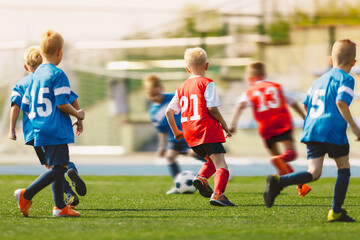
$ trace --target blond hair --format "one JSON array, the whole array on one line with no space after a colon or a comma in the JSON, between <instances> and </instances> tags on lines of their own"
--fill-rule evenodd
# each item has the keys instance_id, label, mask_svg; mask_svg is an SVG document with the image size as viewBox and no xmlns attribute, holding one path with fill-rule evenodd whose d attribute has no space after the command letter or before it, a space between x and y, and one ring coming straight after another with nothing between
<instances>
[{"instance_id":1,"label":"blond hair","mask_svg":"<svg viewBox=\"0 0 360 240\"><path fill-rule=\"evenodd\" d=\"M153 74L149 75L144 79L144 84L146 89L150 89L158 87L162 87L161 81L160 78Z\"/></svg>"},{"instance_id":2,"label":"blond hair","mask_svg":"<svg viewBox=\"0 0 360 240\"><path fill-rule=\"evenodd\" d=\"M63 47L64 43L64 41L61 35L61 34L58 33L52 30L48 30L42 35L41 46L41 50L43 54L47 56L52 55L54 55L56 52L57 51Z\"/></svg>"},{"instance_id":3,"label":"blond hair","mask_svg":"<svg viewBox=\"0 0 360 240\"><path fill-rule=\"evenodd\" d=\"M29 67L34 68L38 67L42 62L42 57L40 53L40 47L38 46L29 46L25 51L24 56L24 60L25 64Z\"/></svg>"},{"instance_id":4,"label":"blond hair","mask_svg":"<svg viewBox=\"0 0 360 240\"><path fill-rule=\"evenodd\" d=\"M356 44L350 40L348 39L344 39L336 41L333 45L331 55L332 57L333 63L338 65L341 66L346 66L352 64L355 59L356 55Z\"/></svg>"},{"instance_id":5,"label":"blond hair","mask_svg":"<svg viewBox=\"0 0 360 240\"><path fill-rule=\"evenodd\" d=\"M194 68L201 67L205 66L207 62L207 55L204 49L203 49L199 47L194 47L196 48L188 48L185 52L184 57L186 66L190 68Z\"/></svg>"},{"instance_id":6,"label":"blond hair","mask_svg":"<svg viewBox=\"0 0 360 240\"><path fill-rule=\"evenodd\" d=\"M266 71L265 64L261 62L252 62L254 63L250 63L247 68L247 73L248 77L262 77L266 75Z\"/></svg>"}]
</instances>

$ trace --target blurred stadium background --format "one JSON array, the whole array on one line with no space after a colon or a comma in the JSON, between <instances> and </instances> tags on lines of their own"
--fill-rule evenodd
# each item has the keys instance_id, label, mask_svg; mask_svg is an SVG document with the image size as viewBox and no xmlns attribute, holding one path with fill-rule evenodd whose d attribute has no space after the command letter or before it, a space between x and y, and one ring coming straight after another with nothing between
<instances>
[{"instance_id":1,"label":"blurred stadium background","mask_svg":"<svg viewBox=\"0 0 360 240\"><path fill-rule=\"evenodd\" d=\"M9 99L13 85L25 76L26 72L23 68L23 53L26 46L38 44L42 33L49 28L62 33L66 43L64 57L60 66L67 74L74 90L79 96L79 103L86 110L85 131L76 141L72 153L112 154L116 155L156 150L156 132L150 122L147 110L149 103L146 99L142 87L142 79L151 72L163 78L166 92L173 92L180 83L188 77L183 67L183 53L187 47L201 46L206 49L211 65L206 77L214 79L223 105L220 109L228 123L235 109L237 99L248 85L244 77L245 65L254 60L260 60L266 63L270 79L281 83L300 100L315 79L329 68L328 58L330 47L335 39L348 38L360 43L360 2L356 0L318 0L186 0L168 1L162 0L140 1L91 0L87 1L75 0L52 1L46 0L0 0L0 120L0 152L4 154L20 154L32 152L32 148L24 147L20 120L17 126L18 141L14 142L7 139L9 120ZM245 157L267 157L252 117L251 111L247 110L240 120L238 133L224 145L231 155ZM299 142L302 121L297 115L293 114L296 130L296 138ZM352 109L356 117L360 117L358 89ZM351 153L354 157L360 157L360 150L354 142ZM298 149L301 157L306 158L305 147L298 142ZM358 81L360 69L355 67L352 74ZM349 133L349 138L353 142L354 136Z\"/></svg>"}]
</instances>

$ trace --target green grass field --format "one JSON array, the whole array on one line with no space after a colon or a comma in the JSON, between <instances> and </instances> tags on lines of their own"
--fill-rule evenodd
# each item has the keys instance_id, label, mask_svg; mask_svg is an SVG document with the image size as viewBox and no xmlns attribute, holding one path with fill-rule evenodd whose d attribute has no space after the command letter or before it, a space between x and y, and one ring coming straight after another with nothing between
<instances>
[{"instance_id":1,"label":"green grass field","mask_svg":"<svg viewBox=\"0 0 360 240\"><path fill-rule=\"evenodd\" d=\"M287 187L276 200L275 204L270 210L263 205L263 193L265 186L265 177L235 177L228 185L226 195L237 207L215 207L197 193L190 195L165 195L171 184L170 177L84 176L88 189L88 194L80 199L80 204L77 208L83 215L79 218L52 218L52 212L53 204L50 186L34 197L29 218L22 216L17 206L13 193L15 189L28 186L36 177L32 176L0 176L1 193L0 198L0 239L70 239L74 240L85 239L225 239L288 239L358 239L360 231L359 222L351 223L327 223L326 218L331 202L335 178L325 178L310 184L314 189L304 198L298 197L295 186ZM360 178L352 178L345 203L345 207L353 218L360 220ZM210 179L211 186L214 181Z\"/></svg>"}]
</instances>

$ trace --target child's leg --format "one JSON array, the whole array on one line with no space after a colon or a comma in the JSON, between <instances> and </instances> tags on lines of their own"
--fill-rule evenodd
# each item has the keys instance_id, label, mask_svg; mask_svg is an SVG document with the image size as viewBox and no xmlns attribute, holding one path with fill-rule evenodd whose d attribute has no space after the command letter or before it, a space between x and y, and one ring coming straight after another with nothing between
<instances>
[{"instance_id":1,"label":"child's leg","mask_svg":"<svg viewBox=\"0 0 360 240\"><path fill-rule=\"evenodd\" d=\"M66 207L66 205L64 201L64 197L63 193L64 187L64 181L65 179L63 175L62 177L60 177L53 182L52 183L52 190L54 202L55 206L59 208L60 209L62 209ZM56 165L58 166L54 166L53 169L60 168L65 168L62 166ZM65 170L64 173L65 175Z\"/></svg>"},{"instance_id":2,"label":"child's leg","mask_svg":"<svg viewBox=\"0 0 360 240\"><path fill-rule=\"evenodd\" d=\"M208 161L207 162L203 164L202 168L199 170L198 175L203 178L208 179L216 172L216 169L214 164L212 160L207 156L204 158Z\"/></svg>"},{"instance_id":3,"label":"child's leg","mask_svg":"<svg viewBox=\"0 0 360 240\"><path fill-rule=\"evenodd\" d=\"M66 171L66 167L62 166L58 166L52 168L41 175L27 188L25 193L24 194L24 198L28 200L31 200L35 194L36 194L44 188L53 182L58 179L63 178ZM61 186L61 195L62 193L63 194L63 186ZM62 200L63 199L63 195L62 196Z\"/></svg>"},{"instance_id":4,"label":"child's leg","mask_svg":"<svg viewBox=\"0 0 360 240\"><path fill-rule=\"evenodd\" d=\"M229 175L228 167L225 160L224 155L224 153L217 153L210 155L210 158L214 164L216 169L216 173L214 181L215 182L214 191L216 194L221 195L224 193L228 181Z\"/></svg>"},{"instance_id":5,"label":"child's leg","mask_svg":"<svg viewBox=\"0 0 360 240\"><path fill-rule=\"evenodd\" d=\"M170 170L170 175L171 175L174 180L176 176L176 175L181 172L179 165L176 160L176 158L179 153L179 152L176 151L171 149L168 149L166 153L166 158L168 162L169 172Z\"/></svg>"},{"instance_id":6,"label":"child's leg","mask_svg":"<svg viewBox=\"0 0 360 240\"><path fill-rule=\"evenodd\" d=\"M349 183L350 175L350 168L349 159L348 155L343 157L337 158L335 159L338 169L338 174L337 179L335 184L334 193L332 204L332 208L335 213L339 213L340 212L345 199Z\"/></svg>"},{"instance_id":7,"label":"child's leg","mask_svg":"<svg viewBox=\"0 0 360 240\"><path fill-rule=\"evenodd\" d=\"M76 171L78 174L78 171L74 163L73 162L69 162L68 166L68 170L72 169Z\"/></svg>"}]
</instances>

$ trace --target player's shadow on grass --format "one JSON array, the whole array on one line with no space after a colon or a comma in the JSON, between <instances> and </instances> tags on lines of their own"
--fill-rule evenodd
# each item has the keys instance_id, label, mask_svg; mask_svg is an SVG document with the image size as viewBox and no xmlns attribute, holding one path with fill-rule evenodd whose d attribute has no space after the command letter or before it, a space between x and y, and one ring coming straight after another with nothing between
<instances>
[{"instance_id":1,"label":"player's shadow on grass","mask_svg":"<svg viewBox=\"0 0 360 240\"><path fill-rule=\"evenodd\" d=\"M162 211L170 211L168 212L175 211L197 211L212 210L216 210L216 208L210 208L192 209L180 209L182 208L176 209L168 209L164 208L156 209L121 209L123 208L115 209L80 209L80 208L77 210L82 211L93 211L112 212L143 212Z\"/></svg>"}]
</instances>

